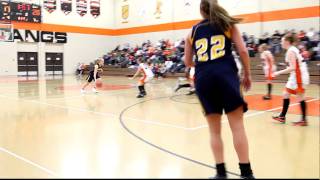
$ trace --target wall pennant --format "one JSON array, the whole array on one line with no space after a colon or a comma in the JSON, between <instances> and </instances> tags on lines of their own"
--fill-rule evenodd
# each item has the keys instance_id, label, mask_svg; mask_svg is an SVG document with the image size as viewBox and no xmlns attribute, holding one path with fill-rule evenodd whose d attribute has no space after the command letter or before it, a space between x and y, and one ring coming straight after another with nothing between
<instances>
[{"instance_id":1,"label":"wall pennant","mask_svg":"<svg viewBox=\"0 0 320 180\"><path fill-rule=\"evenodd\" d=\"M0 21L9 21L11 20L11 16L10 15L11 11L10 2L8 1L0 1Z\"/></svg>"},{"instance_id":2,"label":"wall pennant","mask_svg":"<svg viewBox=\"0 0 320 180\"><path fill-rule=\"evenodd\" d=\"M67 15L72 12L72 0L60 0L61 2L61 9L64 14Z\"/></svg>"},{"instance_id":3,"label":"wall pennant","mask_svg":"<svg viewBox=\"0 0 320 180\"><path fill-rule=\"evenodd\" d=\"M122 23L128 23L129 16L129 12L130 8L128 0L123 0L122 11Z\"/></svg>"},{"instance_id":4,"label":"wall pennant","mask_svg":"<svg viewBox=\"0 0 320 180\"><path fill-rule=\"evenodd\" d=\"M91 0L90 3L90 10L91 8L90 12L93 17L96 18L99 16L100 16L100 0Z\"/></svg>"},{"instance_id":5,"label":"wall pennant","mask_svg":"<svg viewBox=\"0 0 320 180\"><path fill-rule=\"evenodd\" d=\"M76 1L77 13L81 16L83 16L87 14L87 0L78 0Z\"/></svg>"},{"instance_id":6,"label":"wall pennant","mask_svg":"<svg viewBox=\"0 0 320 180\"><path fill-rule=\"evenodd\" d=\"M163 4L162 0L157 0L156 3L156 9L154 14L156 18L156 19L160 19L162 14L162 8Z\"/></svg>"},{"instance_id":7,"label":"wall pennant","mask_svg":"<svg viewBox=\"0 0 320 180\"><path fill-rule=\"evenodd\" d=\"M44 8L45 9L50 13L54 12L56 9L56 0L44 0L44 6L43 4Z\"/></svg>"}]
</instances>

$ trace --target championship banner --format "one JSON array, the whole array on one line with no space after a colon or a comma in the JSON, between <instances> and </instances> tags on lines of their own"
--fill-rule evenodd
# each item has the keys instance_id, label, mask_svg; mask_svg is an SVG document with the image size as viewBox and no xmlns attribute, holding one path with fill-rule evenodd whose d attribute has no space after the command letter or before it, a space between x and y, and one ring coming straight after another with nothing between
<instances>
[{"instance_id":1,"label":"championship banner","mask_svg":"<svg viewBox=\"0 0 320 180\"><path fill-rule=\"evenodd\" d=\"M76 1L77 13L81 16L83 16L87 14L87 0L78 0Z\"/></svg>"},{"instance_id":2,"label":"championship banner","mask_svg":"<svg viewBox=\"0 0 320 180\"><path fill-rule=\"evenodd\" d=\"M100 0L91 0L90 3L90 10L91 8L90 12L93 17L96 18L99 16L100 16Z\"/></svg>"},{"instance_id":3,"label":"championship banner","mask_svg":"<svg viewBox=\"0 0 320 180\"><path fill-rule=\"evenodd\" d=\"M156 9L154 14L156 18L156 19L160 19L162 14L162 4L163 6L162 0L157 0L156 5Z\"/></svg>"},{"instance_id":4,"label":"championship banner","mask_svg":"<svg viewBox=\"0 0 320 180\"><path fill-rule=\"evenodd\" d=\"M122 23L128 23L129 15L129 11L130 7L128 1L129 0L123 0L124 5L123 3L122 8Z\"/></svg>"},{"instance_id":5,"label":"championship banner","mask_svg":"<svg viewBox=\"0 0 320 180\"><path fill-rule=\"evenodd\" d=\"M61 9L64 14L67 15L71 12L72 12L72 0L60 0L61 2Z\"/></svg>"},{"instance_id":6,"label":"championship banner","mask_svg":"<svg viewBox=\"0 0 320 180\"><path fill-rule=\"evenodd\" d=\"M186 7L190 7L191 5L191 0L184 0L184 6Z\"/></svg>"},{"instance_id":7,"label":"championship banner","mask_svg":"<svg viewBox=\"0 0 320 180\"><path fill-rule=\"evenodd\" d=\"M56 9L56 0L44 0L44 5L43 3L44 9L45 9L50 13L54 12Z\"/></svg>"},{"instance_id":8,"label":"championship banner","mask_svg":"<svg viewBox=\"0 0 320 180\"><path fill-rule=\"evenodd\" d=\"M11 19L10 12L11 14L10 7L10 2L8 1L0 1L0 21L10 21Z\"/></svg>"},{"instance_id":9,"label":"championship banner","mask_svg":"<svg viewBox=\"0 0 320 180\"><path fill-rule=\"evenodd\" d=\"M190 15L192 12L192 0L184 0L184 9L185 15Z\"/></svg>"}]
</instances>

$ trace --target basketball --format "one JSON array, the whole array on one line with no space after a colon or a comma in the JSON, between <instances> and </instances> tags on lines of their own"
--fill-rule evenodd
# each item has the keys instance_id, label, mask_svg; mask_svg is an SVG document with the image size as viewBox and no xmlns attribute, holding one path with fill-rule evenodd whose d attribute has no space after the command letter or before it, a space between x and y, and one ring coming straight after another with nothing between
<instances>
[{"instance_id":1,"label":"basketball","mask_svg":"<svg viewBox=\"0 0 320 180\"><path fill-rule=\"evenodd\" d=\"M97 80L96 82L96 86L97 88L101 88L103 85L103 84L101 80Z\"/></svg>"}]
</instances>

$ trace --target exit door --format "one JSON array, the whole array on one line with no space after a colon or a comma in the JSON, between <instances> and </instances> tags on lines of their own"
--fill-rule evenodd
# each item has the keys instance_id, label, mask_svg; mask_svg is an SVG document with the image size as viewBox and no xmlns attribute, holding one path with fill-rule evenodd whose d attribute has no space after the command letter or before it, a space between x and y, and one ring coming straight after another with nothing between
<instances>
[{"instance_id":1,"label":"exit door","mask_svg":"<svg viewBox=\"0 0 320 180\"><path fill-rule=\"evenodd\" d=\"M55 53L49 52L51 53L46 53L46 74L49 75L63 75L63 53Z\"/></svg>"},{"instance_id":2,"label":"exit door","mask_svg":"<svg viewBox=\"0 0 320 180\"><path fill-rule=\"evenodd\" d=\"M38 53L36 52L18 52L18 75L21 76L38 76Z\"/></svg>"}]
</instances>

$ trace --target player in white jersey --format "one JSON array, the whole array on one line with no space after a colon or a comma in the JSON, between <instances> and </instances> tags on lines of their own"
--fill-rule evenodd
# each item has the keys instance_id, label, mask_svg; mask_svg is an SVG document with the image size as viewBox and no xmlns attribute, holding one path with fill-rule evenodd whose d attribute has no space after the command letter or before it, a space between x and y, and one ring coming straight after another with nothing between
<instances>
[{"instance_id":1,"label":"player in white jersey","mask_svg":"<svg viewBox=\"0 0 320 180\"><path fill-rule=\"evenodd\" d=\"M306 111L307 107L304 99L305 89L305 85L309 85L309 74L308 70L307 65L303 60L303 58L299 52L299 50L294 46L298 40L296 36L292 34L288 34L282 38L282 45L284 49L287 49L286 58L286 62L290 65L284 70L273 73L275 74L272 75L277 76L281 74L285 74L290 73L288 81L286 85L286 90L284 91L284 95L283 108L281 114L272 118L280 122L285 123L286 119L285 117L287 113L289 107L290 101L290 93L298 96L301 105L302 117L301 121L295 122L294 121L294 125L299 126L307 126Z\"/></svg>"},{"instance_id":2,"label":"player in white jersey","mask_svg":"<svg viewBox=\"0 0 320 180\"><path fill-rule=\"evenodd\" d=\"M151 69L149 64L147 63L143 63L142 60L138 60L139 66L139 67L137 71L133 77L130 79L134 79L140 74L142 74L144 76L139 80L138 85L139 93L137 97L138 98L142 98L146 96L147 94L145 90L145 83L146 83L152 80L154 76L154 74Z\"/></svg>"},{"instance_id":3,"label":"player in white jersey","mask_svg":"<svg viewBox=\"0 0 320 180\"><path fill-rule=\"evenodd\" d=\"M270 51L268 49L268 45L266 44L261 44L259 47L259 52L261 53L260 57L262 61L263 59L263 68L266 79L266 81L268 89L268 93L262 98L265 100L271 100L272 88L272 81L273 79L272 74L276 71L276 67L274 57Z\"/></svg>"}]
</instances>

